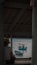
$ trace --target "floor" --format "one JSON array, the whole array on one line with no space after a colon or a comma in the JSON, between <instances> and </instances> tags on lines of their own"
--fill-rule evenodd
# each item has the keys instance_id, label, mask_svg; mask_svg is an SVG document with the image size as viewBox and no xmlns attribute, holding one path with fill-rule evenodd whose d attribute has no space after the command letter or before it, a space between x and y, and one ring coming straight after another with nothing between
<instances>
[{"instance_id":1,"label":"floor","mask_svg":"<svg viewBox=\"0 0 37 65\"><path fill-rule=\"evenodd\" d=\"M8 65L32 65L30 64L5 64Z\"/></svg>"},{"instance_id":2,"label":"floor","mask_svg":"<svg viewBox=\"0 0 37 65\"><path fill-rule=\"evenodd\" d=\"M11 62L9 62L6 65L31 65L31 63L28 63L26 62L25 64L24 61L21 62L21 64L20 64L20 61L19 62L18 61L13 64ZM18 63L17 62L18 62Z\"/></svg>"},{"instance_id":3,"label":"floor","mask_svg":"<svg viewBox=\"0 0 37 65\"><path fill-rule=\"evenodd\" d=\"M9 65L17 65L17 64L6 64ZM32 65L30 64L21 64L22 65ZM18 65L21 65L19 64Z\"/></svg>"}]
</instances>

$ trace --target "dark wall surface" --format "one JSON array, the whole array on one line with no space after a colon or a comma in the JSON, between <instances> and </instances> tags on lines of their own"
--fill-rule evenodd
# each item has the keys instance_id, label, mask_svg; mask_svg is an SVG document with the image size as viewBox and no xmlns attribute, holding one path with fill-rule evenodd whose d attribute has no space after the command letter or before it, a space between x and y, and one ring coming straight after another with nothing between
<instances>
[{"instance_id":1,"label":"dark wall surface","mask_svg":"<svg viewBox=\"0 0 37 65\"><path fill-rule=\"evenodd\" d=\"M35 0L36 2L35 6L33 7L32 18L32 38L33 36L32 43L32 50L33 48L32 55L32 65L37 65L37 0Z\"/></svg>"}]
</instances>

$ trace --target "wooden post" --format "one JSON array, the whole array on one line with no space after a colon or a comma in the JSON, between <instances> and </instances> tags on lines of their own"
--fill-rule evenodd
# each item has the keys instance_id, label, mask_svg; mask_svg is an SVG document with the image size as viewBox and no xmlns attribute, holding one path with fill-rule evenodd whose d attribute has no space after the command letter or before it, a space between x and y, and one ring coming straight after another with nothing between
<instances>
[{"instance_id":1,"label":"wooden post","mask_svg":"<svg viewBox=\"0 0 37 65\"><path fill-rule=\"evenodd\" d=\"M37 0L35 0L36 2L36 4L34 8L33 6L32 17L32 33L33 37L32 42L32 65L37 65L37 5L36 7L37 3Z\"/></svg>"},{"instance_id":2,"label":"wooden post","mask_svg":"<svg viewBox=\"0 0 37 65\"><path fill-rule=\"evenodd\" d=\"M4 17L3 12L3 4L4 0L0 0L0 65L5 65L4 58L4 41L3 40L4 36L3 27L4 29L3 23L4 19L2 18Z\"/></svg>"},{"instance_id":3,"label":"wooden post","mask_svg":"<svg viewBox=\"0 0 37 65\"><path fill-rule=\"evenodd\" d=\"M30 6L32 6L32 0L30 0Z\"/></svg>"}]
</instances>

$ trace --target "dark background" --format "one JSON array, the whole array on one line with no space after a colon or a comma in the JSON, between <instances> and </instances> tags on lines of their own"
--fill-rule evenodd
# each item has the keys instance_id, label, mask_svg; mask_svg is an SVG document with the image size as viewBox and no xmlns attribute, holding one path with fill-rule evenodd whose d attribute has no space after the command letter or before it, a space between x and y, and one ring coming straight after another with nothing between
<instances>
[{"instance_id":1,"label":"dark background","mask_svg":"<svg viewBox=\"0 0 37 65\"><path fill-rule=\"evenodd\" d=\"M33 45L32 46L33 47L32 65L37 65L37 50L36 49L37 49L37 4L36 4L36 7L35 6L32 13L33 15L32 15L32 33L31 33L33 37ZM2 58L0 59L0 65L3 65L3 55L2 54L3 54L3 51L5 51L3 50L3 37L6 37L6 36L9 37L10 35L9 36L7 35L8 33L7 34L5 32L3 33L3 27L4 27L4 29L5 29L5 26L3 26L3 22L4 20L2 20L4 16L4 14L2 18L2 11L5 9L2 10L2 8L3 6L1 5L0 9L1 9L1 11L0 11L0 48L2 49L0 50L0 57ZM12 34L12 32L10 32L9 34L12 34L11 37L12 35L14 36L15 35L15 36L17 36L14 34L14 35ZM17 35L20 34L18 33ZM28 35L29 33L27 33ZM5 35L3 36L3 34ZM2 3L2 0L1 3ZM37 3L37 0L36 3ZM25 33L26 34L26 32ZM12 5L11 5L12 6ZM6 8L7 8L7 7ZM7 26L6 26L7 27ZM10 26L11 27L11 26ZM4 31L5 31L5 30ZM36 42L35 42L36 41ZM35 50L36 50L36 51Z\"/></svg>"}]
</instances>

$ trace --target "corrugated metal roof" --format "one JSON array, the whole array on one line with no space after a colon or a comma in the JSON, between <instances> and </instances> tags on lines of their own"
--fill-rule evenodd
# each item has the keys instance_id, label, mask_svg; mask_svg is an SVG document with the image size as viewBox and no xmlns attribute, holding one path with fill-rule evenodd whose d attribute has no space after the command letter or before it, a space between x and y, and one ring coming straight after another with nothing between
<instances>
[{"instance_id":1,"label":"corrugated metal roof","mask_svg":"<svg viewBox=\"0 0 37 65\"><path fill-rule=\"evenodd\" d=\"M22 35L24 35L26 33L28 33L26 34L32 36L32 9L29 7L31 6L29 6L25 8L17 8L16 9L17 5L14 9L12 5L12 8L6 7L4 9L4 30L5 36L9 35L9 36L13 35L11 36L17 35L17 36L21 34ZM8 2L7 1L7 3L8 3ZM12 33L12 34L11 35L11 33Z\"/></svg>"}]
</instances>

